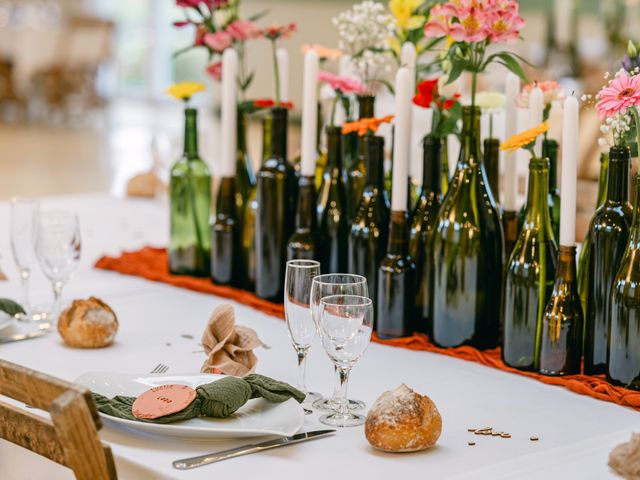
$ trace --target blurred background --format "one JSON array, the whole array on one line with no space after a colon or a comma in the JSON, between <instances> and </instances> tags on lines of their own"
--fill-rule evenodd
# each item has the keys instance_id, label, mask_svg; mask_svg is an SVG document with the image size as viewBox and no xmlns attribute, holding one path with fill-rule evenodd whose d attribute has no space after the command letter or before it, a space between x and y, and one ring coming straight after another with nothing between
<instances>
[{"instance_id":1,"label":"blurred background","mask_svg":"<svg viewBox=\"0 0 640 480\"><path fill-rule=\"evenodd\" d=\"M172 82L186 80L205 82L209 89L196 100L200 110L200 153L216 170L215 160L219 145L215 115L220 88L206 76L207 55L197 48L177 56L173 54L192 44L195 33L191 27L175 28L172 22L183 19L182 10L171 0L0 0L0 200L15 195L36 196L91 192L124 194L128 178L155 166L162 179L182 148L182 107L164 93ZM521 14L525 19L524 40L513 47L536 68L527 69L532 80L559 80L569 94L595 93L603 83L603 72L617 70L628 40L639 41L640 23L640 0L520 0ZM310 42L337 48L337 33L330 19L353 3L347 0L243 0L241 10L245 16L268 10L260 24L297 22L298 31L282 44L290 53L290 98L294 103L290 145L292 156L298 148L298 125L302 70L302 45ZM589 109L582 114L578 202L588 220L594 208L599 165L598 118ZM268 42L258 39L252 43L247 57L257 73L248 97L272 97L272 66ZM495 69L482 79L484 89L503 90L505 72ZM261 139L258 121L249 130L249 143L256 166L260 157ZM388 104L381 93L381 108Z\"/></svg>"}]
</instances>

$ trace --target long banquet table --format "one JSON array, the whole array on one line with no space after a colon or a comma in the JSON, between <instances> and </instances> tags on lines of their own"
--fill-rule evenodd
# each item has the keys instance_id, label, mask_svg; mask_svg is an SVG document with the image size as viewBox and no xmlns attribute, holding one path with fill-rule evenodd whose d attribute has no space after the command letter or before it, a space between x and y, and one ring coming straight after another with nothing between
<instances>
[{"instance_id":1,"label":"long banquet table","mask_svg":"<svg viewBox=\"0 0 640 480\"><path fill-rule=\"evenodd\" d=\"M353 371L349 397L365 400L369 407L380 394L403 383L433 398L443 417L443 433L435 449L411 454L385 454L369 447L361 427L340 429L334 437L282 448L187 471L172 469L172 460L236 446L248 440L202 441L169 439L132 433L106 425L101 431L102 439L112 446L120 479L274 478L289 479L364 478L368 479L402 477L449 479L514 479L565 478L602 479L614 476L607 467L608 451L640 429L640 416L636 411L518 376L446 356L372 344ZM111 305L117 314L121 325L115 344L107 349L81 350L65 347L57 333L27 341L0 346L0 357L70 381L87 371L114 371L126 373L147 373L160 361L170 367L169 373L198 373L204 357L198 342L209 315L215 306L229 300L92 268L98 257L148 245L165 246L168 238L167 210L162 201L119 199L103 195L85 195L43 199L43 209L67 209L79 212L83 247L81 265L64 291L65 301L96 295ZM258 372L295 383L297 364L282 321L235 303L238 323L254 328L270 349L258 349ZM0 477L4 480L35 478L52 480L72 477L69 471L0 439ZM20 298L18 276L13 265L8 238L8 203L0 203L0 263L11 279L0 283L0 296ZM307 371L308 387L321 392L331 392L333 369L318 343L311 349ZM51 289L41 273L36 274L32 291L35 301L48 300ZM475 436L466 429L487 426L511 433L511 439ZM316 414L307 417L303 430L323 429ZM538 436L540 441L532 442L530 436Z\"/></svg>"}]
</instances>

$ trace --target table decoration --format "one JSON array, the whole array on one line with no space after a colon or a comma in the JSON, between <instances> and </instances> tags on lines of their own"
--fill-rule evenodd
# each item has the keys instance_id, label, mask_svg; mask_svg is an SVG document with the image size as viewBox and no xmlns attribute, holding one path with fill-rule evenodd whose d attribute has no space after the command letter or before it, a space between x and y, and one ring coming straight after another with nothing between
<instances>
[{"instance_id":1,"label":"table decoration","mask_svg":"<svg viewBox=\"0 0 640 480\"><path fill-rule=\"evenodd\" d=\"M529 166L529 180L524 223L505 269L502 320L503 337L502 342L502 353L504 362L513 367L530 370L538 367L539 353L538 347L541 337L542 321L545 307L551 295L557 264L557 249L551 227L547 201L548 195L548 179L549 163L548 159L538 157L535 151L537 140L549 129L546 122L513 137L502 144L501 148L513 150L523 148L529 151L531 155Z\"/></svg>"},{"instance_id":2,"label":"table decoration","mask_svg":"<svg viewBox=\"0 0 640 480\"><path fill-rule=\"evenodd\" d=\"M172 273L206 277L210 275L210 258L211 240L209 230L209 223L211 199L211 176L207 165L198 154L197 123L197 109L189 107L189 101L194 94L205 89L204 85L192 82L184 82L173 85L168 91L171 96L185 103L185 127L183 156L171 167L169 187L170 207L171 211L169 257L169 263Z\"/></svg>"},{"instance_id":3,"label":"table decoration","mask_svg":"<svg viewBox=\"0 0 640 480\"><path fill-rule=\"evenodd\" d=\"M499 178L500 178L499 159L500 152L499 147L500 143L498 139L494 137L493 121L494 117L505 105L505 97L502 93L494 91L481 91L476 94L476 103L481 109L483 116L488 116L489 130L488 134L483 142L483 160L489 184L490 190L496 205L501 209Z\"/></svg>"},{"instance_id":4,"label":"table decoration","mask_svg":"<svg viewBox=\"0 0 640 480\"><path fill-rule=\"evenodd\" d=\"M12 317L25 313L24 307L12 300L7 298L0 298L0 311L3 312Z\"/></svg>"},{"instance_id":5,"label":"table decoration","mask_svg":"<svg viewBox=\"0 0 640 480\"><path fill-rule=\"evenodd\" d=\"M509 152L504 152L504 192L502 222L505 238L505 258L509 258L516 242L518 230L517 219L517 196L518 182L516 154ZM517 133L518 129L517 121L518 115L518 106L516 101L520 92L520 78L516 75L510 72L506 76L505 99L505 132L506 138L510 138Z\"/></svg>"},{"instance_id":6,"label":"table decoration","mask_svg":"<svg viewBox=\"0 0 640 480\"><path fill-rule=\"evenodd\" d=\"M414 51L418 56L427 51L431 50L441 39L428 39L424 37L423 30L430 14L430 11L436 2L431 0L426 1L422 0L390 0L388 3L389 12L393 15L395 22L394 34L388 38L387 42L393 55L399 63L399 66L408 66L405 59L402 54L403 45L410 44Z\"/></svg>"},{"instance_id":7,"label":"table decoration","mask_svg":"<svg viewBox=\"0 0 640 480\"><path fill-rule=\"evenodd\" d=\"M76 348L102 348L111 345L115 338L119 325L116 314L108 304L96 297L91 297L85 300L81 299L76 300L60 314L57 327L60 335L66 345Z\"/></svg>"},{"instance_id":8,"label":"table decoration","mask_svg":"<svg viewBox=\"0 0 640 480\"><path fill-rule=\"evenodd\" d=\"M608 466L619 476L626 479L635 479L640 477L640 434L632 432L630 440L617 446L610 452Z\"/></svg>"},{"instance_id":9,"label":"table decoration","mask_svg":"<svg viewBox=\"0 0 640 480\"><path fill-rule=\"evenodd\" d=\"M242 377L255 372L257 358L253 352L257 347L269 348L259 338L257 334L253 329L235 324L235 314L233 306L229 304L224 304L217 307L212 313L201 338L201 343L207 356L200 371L204 373L218 373Z\"/></svg>"},{"instance_id":10,"label":"table decoration","mask_svg":"<svg viewBox=\"0 0 640 480\"><path fill-rule=\"evenodd\" d=\"M435 404L428 396L419 394L404 384L393 390L384 392L375 402L367 415L365 426L365 435L370 444L377 449L388 452L414 452L433 447L439 438L442 430L442 418Z\"/></svg>"}]
</instances>

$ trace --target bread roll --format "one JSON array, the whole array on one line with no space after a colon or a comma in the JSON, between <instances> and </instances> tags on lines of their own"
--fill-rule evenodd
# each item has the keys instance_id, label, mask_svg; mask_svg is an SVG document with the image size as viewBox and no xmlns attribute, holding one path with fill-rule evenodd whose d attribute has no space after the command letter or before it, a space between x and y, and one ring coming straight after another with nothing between
<instances>
[{"instance_id":1,"label":"bread roll","mask_svg":"<svg viewBox=\"0 0 640 480\"><path fill-rule=\"evenodd\" d=\"M110 345L114 340L118 327L118 322L115 314L109 306L98 298L92 297L86 300L74 300L70 307L63 311L58 321L58 331L67 345L78 348L98 348Z\"/></svg>"},{"instance_id":2,"label":"bread roll","mask_svg":"<svg viewBox=\"0 0 640 480\"><path fill-rule=\"evenodd\" d=\"M428 396L422 396L403 384L392 391L386 391L379 397L371 408L366 418L365 429L366 438L373 447L388 452L413 452L429 448L435 445L441 433L442 425L442 419L435 405Z\"/></svg>"}]
</instances>

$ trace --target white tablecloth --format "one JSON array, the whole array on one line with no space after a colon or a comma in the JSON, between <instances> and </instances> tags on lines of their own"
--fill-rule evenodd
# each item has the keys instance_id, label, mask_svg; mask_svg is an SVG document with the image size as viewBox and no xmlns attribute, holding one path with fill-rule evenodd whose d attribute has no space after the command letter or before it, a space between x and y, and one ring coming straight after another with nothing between
<instances>
[{"instance_id":1,"label":"white tablecloth","mask_svg":"<svg viewBox=\"0 0 640 480\"><path fill-rule=\"evenodd\" d=\"M632 410L469 362L438 355L372 344L353 372L350 395L371 404L383 391L397 387L402 381L419 392L428 394L436 403L443 417L443 432L436 448L416 454L384 454L369 447L361 427L342 429L334 437L248 456L185 472L174 470L170 464L175 459L235 446L245 441L189 441L143 436L106 426L100 433L115 453L120 479L173 478L181 479L242 478L318 479L335 478L392 478L519 479L564 478L600 479L612 476L606 464L610 449L640 429L640 415ZM170 365L170 373L198 372L203 358L197 342L210 312L218 304L227 300L91 268L94 261L101 255L148 244L165 245L167 240L167 207L152 201L120 200L104 196L78 196L44 200L44 208L75 209L80 215L83 239L82 265L64 292L65 300L93 295L101 297L113 307L121 322L116 344L103 350L78 350L65 347L57 334L33 340L0 346L0 357L71 381L88 370L144 373L160 362ZM236 304L238 323L254 328L271 349L258 351L258 372L294 383L296 376L296 360L282 321ZM68 471L0 439L0 479L71 478ZM11 277L10 283L0 283L0 296L19 297L18 277L13 267L8 240L8 205L0 202L0 252L3 267ZM332 385L332 368L317 344L312 349L308 364L308 387L328 394ZM513 434L511 439L472 436L466 428L487 426ZM46 300L50 294L46 280L38 273L33 290L35 300ZM304 430L322 428L315 415L307 417ZM538 443L528 440L533 435L540 437ZM183 338L181 334L192 334L194 339Z\"/></svg>"}]
</instances>

